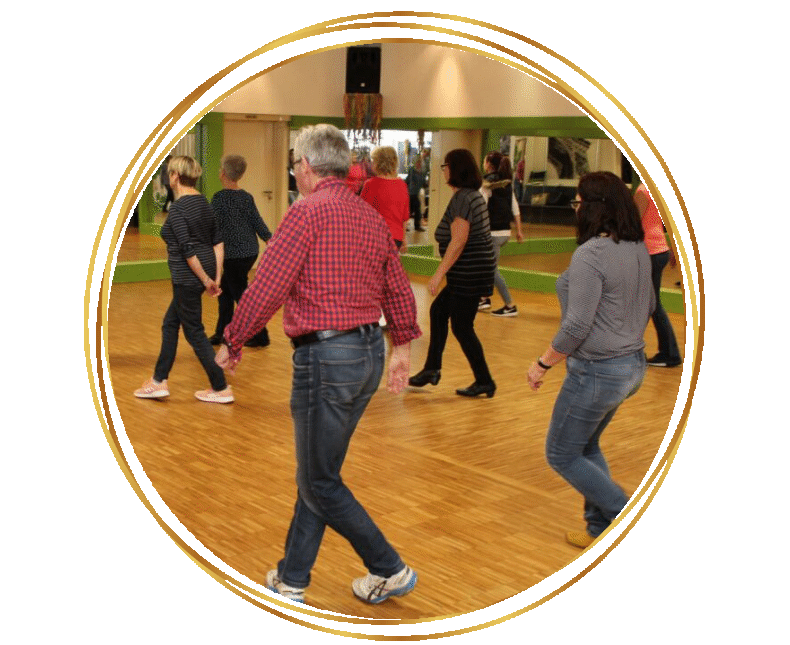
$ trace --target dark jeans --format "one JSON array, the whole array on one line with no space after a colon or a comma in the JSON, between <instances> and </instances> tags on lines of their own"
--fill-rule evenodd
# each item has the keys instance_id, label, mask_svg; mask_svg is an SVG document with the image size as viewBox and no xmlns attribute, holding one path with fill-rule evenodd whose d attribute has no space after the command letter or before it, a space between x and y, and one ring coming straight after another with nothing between
<instances>
[{"instance_id":1,"label":"dark jeans","mask_svg":"<svg viewBox=\"0 0 790 645\"><path fill-rule=\"evenodd\" d=\"M424 366L424 370L440 370L442 366L442 357L450 327L469 363L472 369L477 384L487 384L493 383L485 358L482 346L474 330L474 319L478 312L479 296L462 296L453 294L446 286L435 298L430 308L430 338L428 352Z\"/></svg>"},{"instance_id":2,"label":"dark jeans","mask_svg":"<svg viewBox=\"0 0 790 645\"><path fill-rule=\"evenodd\" d=\"M419 195L411 195L410 193L409 197L410 209L410 213L412 217L414 222L415 230L422 227L422 214L420 210L420 204Z\"/></svg>"},{"instance_id":3,"label":"dark jeans","mask_svg":"<svg viewBox=\"0 0 790 645\"><path fill-rule=\"evenodd\" d=\"M628 496L613 480L599 444L600 437L623 401L639 389L646 370L646 359L643 351L628 355L599 361L582 360L569 356L566 365L566 376L555 403L546 442L547 461L551 467L584 496L584 516L589 534L597 538L628 503Z\"/></svg>"},{"instance_id":4,"label":"dark jeans","mask_svg":"<svg viewBox=\"0 0 790 645\"><path fill-rule=\"evenodd\" d=\"M225 389L227 385L223 370L215 363L215 353L206 335L202 321L202 294L205 289L173 284L173 298L165 314L162 325L162 342L159 356L155 366L154 379L160 381L167 379L175 360L179 335L179 330L182 326L187 341L192 347L208 376L212 387L216 391Z\"/></svg>"},{"instance_id":5,"label":"dark jeans","mask_svg":"<svg viewBox=\"0 0 790 645\"><path fill-rule=\"evenodd\" d=\"M675 335L670 321L661 303L660 294L662 273L669 260L669 251L651 256L652 278L656 300L656 307L652 317L658 340L658 353L670 362L679 362L681 358Z\"/></svg>"},{"instance_id":6,"label":"dark jeans","mask_svg":"<svg viewBox=\"0 0 790 645\"><path fill-rule=\"evenodd\" d=\"M234 304L239 302L248 284L248 274L258 256L252 256L243 258L226 258L223 263L223 273L220 285L222 292L218 298L218 318L214 334L221 338L225 328L233 318ZM251 340L259 340L263 335L267 337L268 333L265 328Z\"/></svg>"},{"instance_id":7,"label":"dark jeans","mask_svg":"<svg viewBox=\"0 0 790 645\"><path fill-rule=\"evenodd\" d=\"M301 588L308 586L312 569L327 525L348 540L370 573L384 577L398 573L404 566L402 560L342 480L340 473L355 428L380 382L383 372L385 351L382 333L378 327L366 331L357 331L321 342L300 346L293 353L293 383L291 401L296 452L298 495L286 540L284 557L278 564L278 576L288 585ZM370 459L382 459L380 455Z\"/></svg>"}]
</instances>

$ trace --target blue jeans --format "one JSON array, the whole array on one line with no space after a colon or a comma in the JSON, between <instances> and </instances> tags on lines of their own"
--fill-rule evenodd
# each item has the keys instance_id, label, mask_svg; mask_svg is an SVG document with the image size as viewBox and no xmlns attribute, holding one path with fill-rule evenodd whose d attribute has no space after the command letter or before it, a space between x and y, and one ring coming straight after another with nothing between
<instances>
[{"instance_id":1,"label":"blue jeans","mask_svg":"<svg viewBox=\"0 0 790 645\"><path fill-rule=\"evenodd\" d=\"M621 403L640 388L646 369L646 359L642 350L625 356L597 361L582 360L571 357L567 358L567 373L554 407L546 442L546 454L549 465L584 496L584 517L587 523L587 532L594 537L603 532L628 502L628 496L612 479L605 459L600 449L599 440Z\"/></svg>"},{"instance_id":2,"label":"blue jeans","mask_svg":"<svg viewBox=\"0 0 790 645\"><path fill-rule=\"evenodd\" d=\"M503 236L492 236L494 251L495 270L494 281L494 285L502 298L505 304L512 303L512 298L507 286L499 271L499 261L501 249L511 238Z\"/></svg>"},{"instance_id":3,"label":"blue jeans","mask_svg":"<svg viewBox=\"0 0 790 645\"><path fill-rule=\"evenodd\" d=\"M381 329L375 328L369 331L357 331L321 342L300 346L293 353L293 381L291 402L296 450L298 495L293 516L286 540L284 557L278 564L278 576L288 585L303 588L309 585L311 572L327 525L348 540L370 573L384 577L398 573L404 566L402 560L342 480L340 472L355 428L381 380L384 364L385 349ZM370 459L382 459L379 454Z\"/></svg>"},{"instance_id":4,"label":"blue jeans","mask_svg":"<svg viewBox=\"0 0 790 645\"><path fill-rule=\"evenodd\" d=\"M660 294L662 273L669 260L669 251L651 256L652 279L656 300L656 307L652 315L652 319L656 330L658 341L658 354L672 363L679 362L681 358L673 328L666 312L661 303Z\"/></svg>"}]
</instances>

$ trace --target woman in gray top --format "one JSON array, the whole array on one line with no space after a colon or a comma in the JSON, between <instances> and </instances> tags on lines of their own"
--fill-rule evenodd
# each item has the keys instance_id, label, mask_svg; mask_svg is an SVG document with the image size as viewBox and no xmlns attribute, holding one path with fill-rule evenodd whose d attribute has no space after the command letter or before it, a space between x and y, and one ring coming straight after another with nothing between
<instances>
[{"instance_id":1,"label":"woman in gray top","mask_svg":"<svg viewBox=\"0 0 790 645\"><path fill-rule=\"evenodd\" d=\"M644 332L656 303L651 278L651 260L643 241L644 235L638 210L630 193L620 178L610 172L594 172L581 178L573 205L577 215L577 249L572 256L570 266L557 280L556 287L562 314L561 325L550 346L529 369L527 379L531 388L537 391L550 367L566 359L566 377L555 403L547 437L546 452L549 465L584 496L584 517L588 526L586 532L568 532L566 541L583 549L603 532L627 503L628 497L612 479L599 445L600 436L622 402L638 390L645 374Z\"/></svg>"}]
</instances>

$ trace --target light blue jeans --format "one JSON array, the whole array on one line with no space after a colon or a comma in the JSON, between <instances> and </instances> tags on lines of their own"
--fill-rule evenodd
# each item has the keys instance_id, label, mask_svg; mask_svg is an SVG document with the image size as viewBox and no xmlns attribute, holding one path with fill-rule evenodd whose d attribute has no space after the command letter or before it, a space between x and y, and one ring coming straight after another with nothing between
<instances>
[{"instance_id":1,"label":"light blue jeans","mask_svg":"<svg viewBox=\"0 0 790 645\"><path fill-rule=\"evenodd\" d=\"M398 573L404 566L402 560L342 480L340 472L355 428L379 384L383 373L385 350L381 329L372 328L301 346L293 353L293 381L291 403L296 451L298 496L286 541L284 558L278 563L278 576L288 585L301 588L308 587L311 572L327 525L348 540L370 573L384 577ZM379 454L369 459L383 459Z\"/></svg>"},{"instance_id":2,"label":"light blue jeans","mask_svg":"<svg viewBox=\"0 0 790 645\"><path fill-rule=\"evenodd\" d=\"M509 236L492 236L492 239L494 251L495 273L494 278L494 285L502 298L506 305L512 302L512 298L506 283L502 277L499 270L499 261L501 248L510 240Z\"/></svg>"},{"instance_id":3,"label":"light blue jeans","mask_svg":"<svg viewBox=\"0 0 790 645\"><path fill-rule=\"evenodd\" d=\"M584 517L587 523L587 532L594 537L603 532L628 502L628 495L612 480L608 466L599 445L601 435L622 402L638 390L644 377L646 366L645 353L641 350L633 354L605 360L591 361L567 357L567 374L555 403L546 442L546 456L550 466L584 496Z\"/></svg>"}]
</instances>

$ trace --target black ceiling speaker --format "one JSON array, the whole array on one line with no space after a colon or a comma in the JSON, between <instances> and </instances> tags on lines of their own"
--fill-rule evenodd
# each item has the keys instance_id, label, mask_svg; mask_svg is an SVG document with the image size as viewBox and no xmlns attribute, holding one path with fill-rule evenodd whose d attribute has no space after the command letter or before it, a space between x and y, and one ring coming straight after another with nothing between
<instances>
[{"instance_id":1,"label":"black ceiling speaker","mask_svg":"<svg viewBox=\"0 0 790 645\"><path fill-rule=\"evenodd\" d=\"M367 45L347 47L346 81L346 93L380 93L381 52L380 46Z\"/></svg>"}]
</instances>

